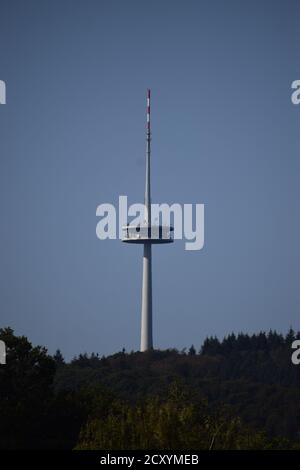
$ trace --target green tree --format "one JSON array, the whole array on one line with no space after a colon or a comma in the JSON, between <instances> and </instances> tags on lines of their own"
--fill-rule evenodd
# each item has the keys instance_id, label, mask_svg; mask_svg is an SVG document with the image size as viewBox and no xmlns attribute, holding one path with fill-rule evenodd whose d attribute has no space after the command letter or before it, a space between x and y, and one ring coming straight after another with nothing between
<instances>
[{"instance_id":1,"label":"green tree","mask_svg":"<svg viewBox=\"0 0 300 470\"><path fill-rule=\"evenodd\" d=\"M55 371L55 362L47 353L46 349L39 346L33 347L25 336L16 337L11 328L0 329L0 339L6 343L6 365L0 368L0 448L25 448L33 446L38 446L44 430L44 418L45 412L53 393L52 388Z\"/></svg>"},{"instance_id":2,"label":"green tree","mask_svg":"<svg viewBox=\"0 0 300 470\"><path fill-rule=\"evenodd\" d=\"M54 360L57 366L58 367L59 367L65 364L65 361L63 356L60 350L61 349L57 349L53 357Z\"/></svg>"}]
</instances>

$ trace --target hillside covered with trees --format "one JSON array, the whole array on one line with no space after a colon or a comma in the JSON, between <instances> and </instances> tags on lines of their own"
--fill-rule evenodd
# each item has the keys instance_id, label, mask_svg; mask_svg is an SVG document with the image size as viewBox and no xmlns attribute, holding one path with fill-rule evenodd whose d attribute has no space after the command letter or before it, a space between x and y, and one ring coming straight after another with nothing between
<instances>
[{"instance_id":1,"label":"hillside covered with trees","mask_svg":"<svg viewBox=\"0 0 300 470\"><path fill-rule=\"evenodd\" d=\"M300 367L291 363L292 342L300 336L291 330L284 336L272 331L268 333L229 335L221 341L216 338L207 338L199 351L193 346L186 350L156 350L145 353L122 351L109 357L81 354L67 364L59 350L51 357L43 347L33 347L27 338L15 336L10 328L0 330L0 339L6 342L7 350L7 364L0 366L0 448L95 449L265 449L300 449Z\"/></svg>"}]
</instances>

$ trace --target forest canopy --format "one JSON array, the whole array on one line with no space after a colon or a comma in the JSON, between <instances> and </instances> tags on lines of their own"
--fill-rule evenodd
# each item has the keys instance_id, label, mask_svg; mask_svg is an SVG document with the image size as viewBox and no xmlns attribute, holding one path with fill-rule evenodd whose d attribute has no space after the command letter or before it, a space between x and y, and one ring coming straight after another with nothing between
<instances>
[{"instance_id":1,"label":"forest canopy","mask_svg":"<svg viewBox=\"0 0 300 470\"><path fill-rule=\"evenodd\" d=\"M251 335L245 334L231 334L222 340L214 337L206 339L199 349L193 345L184 350L155 350L144 353L122 351L107 357L96 354L80 354L67 363L59 349L53 357L42 346L33 346L26 337L15 335L11 328L0 329L0 340L4 341L7 348L6 365L0 365L0 449L28 448L41 449L169 449L300 449L299 433L300 429L300 368L291 363L291 343L300 336L291 329L285 336L273 331Z\"/></svg>"}]
</instances>

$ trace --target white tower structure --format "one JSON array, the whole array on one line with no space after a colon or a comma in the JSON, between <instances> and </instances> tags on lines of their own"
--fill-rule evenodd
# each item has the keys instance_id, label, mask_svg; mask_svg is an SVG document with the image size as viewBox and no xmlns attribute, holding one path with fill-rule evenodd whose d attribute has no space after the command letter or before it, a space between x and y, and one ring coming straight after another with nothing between
<instances>
[{"instance_id":1,"label":"white tower structure","mask_svg":"<svg viewBox=\"0 0 300 470\"><path fill-rule=\"evenodd\" d=\"M153 349L152 312L152 244L158 244L173 243L172 233L174 228L170 226L152 225L151 220L151 192L150 169L151 143L150 99L150 91L148 88L147 93L147 119L146 142L146 180L145 184L144 215L144 220L142 224L136 226L130 225L123 227L124 233L122 241L129 243L134 243L143 244L143 271L142 294L141 327L141 342L140 349L142 352Z\"/></svg>"}]
</instances>

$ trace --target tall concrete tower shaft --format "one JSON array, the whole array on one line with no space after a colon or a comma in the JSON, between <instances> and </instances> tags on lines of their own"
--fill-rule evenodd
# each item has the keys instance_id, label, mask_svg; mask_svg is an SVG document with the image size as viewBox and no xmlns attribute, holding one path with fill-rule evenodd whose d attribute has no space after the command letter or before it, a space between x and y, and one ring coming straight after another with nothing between
<instances>
[{"instance_id":1,"label":"tall concrete tower shaft","mask_svg":"<svg viewBox=\"0 0 300 470\"><path fill-rule=\"evenodd\" d=\"M153 348L152 319L152 247L150 242L145 242L143 249L143 272L142 295L141 327L141 342L140 349L142 352ZM144 218L146 227L151 231L151 195L150 172L151 139L150 110L150 91L148 88L147 95L147 133L146 156L146 171L145 194L145 211Z\"/></svg>"}]
</instances>

